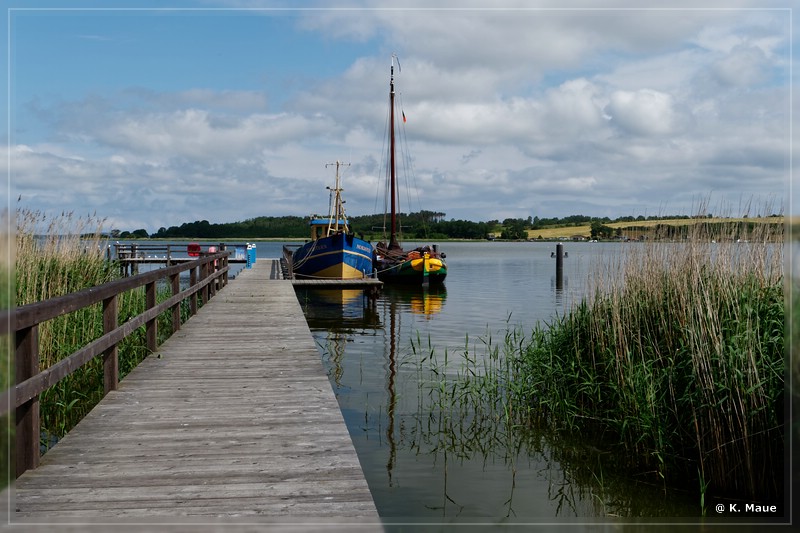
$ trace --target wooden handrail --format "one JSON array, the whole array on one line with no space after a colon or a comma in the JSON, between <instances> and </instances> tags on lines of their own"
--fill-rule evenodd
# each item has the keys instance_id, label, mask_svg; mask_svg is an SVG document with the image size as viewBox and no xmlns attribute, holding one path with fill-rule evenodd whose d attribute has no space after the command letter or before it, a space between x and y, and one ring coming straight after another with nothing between
<instances>
[{"instance_id":1,"label":"wooden handrail","mask_svg":"<svg viewBox=\"0 0 800 533\"><path fill-rule=\"evenodd\" d=\"M173 332L180 328L180 303L190 299L190 316L197 312L197 294L205 304L216 292L216 286L222 287L228 282L228 250L211 254L205 253L196 260L113 281L66 295L22 306L10 311L0 311L0 334L6 335L14 332L16 339L15 365L16 378L14 387L0 393L0 417L15 410L16 426L16 477L39 464L39 395L57 382L75 371L97 356L103 355L104 367L104 395L117 388L118 380L117 344L142 326L146 326L146 347L152 352L157 349L157 316L171 308ZM95 304L103 302L103 335L50 367L39 371L38 329L41 323ZM146 293L146 310L118 326L118 295L143 286ZM163 302L156 304L155 285L161 278L168 281L173 294ZM178 277L183 271L190 271L190 286L181 292Z\"/></svg>"}]
</instances>

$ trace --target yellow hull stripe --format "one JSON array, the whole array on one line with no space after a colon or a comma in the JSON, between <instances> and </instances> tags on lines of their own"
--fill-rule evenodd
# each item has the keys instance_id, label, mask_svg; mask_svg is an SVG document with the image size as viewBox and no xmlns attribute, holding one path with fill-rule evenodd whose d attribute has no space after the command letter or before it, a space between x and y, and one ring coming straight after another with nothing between
<instances>
[{"instance_id":1,"label":"yellow hull stripe","mask_svg":"<svg viewBox=\"0 0 800 533\"><path fill-rule=\"evenodd\" d=\"M364 273L353 267L345 264L338 264L326 268L313 274L314 277L334 278L351 279L360 279L364 277Z\"/></svg>"}]
</instances>

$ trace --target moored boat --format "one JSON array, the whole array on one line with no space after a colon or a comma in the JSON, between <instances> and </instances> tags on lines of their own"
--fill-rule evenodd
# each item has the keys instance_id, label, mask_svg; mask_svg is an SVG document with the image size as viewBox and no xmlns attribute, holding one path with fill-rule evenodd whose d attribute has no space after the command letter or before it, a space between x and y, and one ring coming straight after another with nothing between
<instances>
[{"instance_id":1,"label":"moored boat","mask_svg":"<svg viewBox=\"0 0 800 533\"><path fill-rule=\"evenodd\" d=\"M378 278L383 282L421 285L442 284L447 274L447 267L444 253L440 253L437 245L425 245L409 251L404 250L399 241L399 228L397 218L397 204L398 194L396 160L394 62L396 58L393 54L390 75L389 157L388 162L390 205L390 224L388 243L384 240L378 243L375 248L376 255L375 268Z\"/></svg>"},{"instance_id":2,"label":"moored boat","mask_svg":"<svg viewBox=\"0 0 800 533\"><path fill-rule=\"evenodd\" d=\"M345 212L341 192L339 168L343 165L338 161L325 167L336 164L336 172L335 187L329 188L331 197L328 217L312 216L309 224L312 239L291 253L292 263L291 267L294 277L304 279L357 279L371 276L373 272L373 248L370 243L354 235L350 228Z\"/></svg>"}]
</instances>

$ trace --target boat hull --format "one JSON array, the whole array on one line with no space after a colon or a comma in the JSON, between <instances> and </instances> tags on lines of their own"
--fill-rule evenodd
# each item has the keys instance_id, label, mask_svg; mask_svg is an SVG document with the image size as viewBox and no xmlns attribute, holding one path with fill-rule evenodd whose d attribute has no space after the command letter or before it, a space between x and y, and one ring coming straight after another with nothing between
<instances>
[{"instance_id":1,"label":"boat hull","mask_svg":"<svg viewBox=\"0 0 800 533\"><path fill-rule=\"evenodd\" d=\"M352 235L340 233L308 242L292 253L293 273L296 278L315 279L358 279L371 276L373 271L372 245L367 242Z\"/></svg>"},{"instance_id":2,"label":"boat hull","mask_svg":"<svg viewBox=\"0 0 800 533\"><path fill-rule=\"evenodd\" d=\"M429 285L434 285L443 283L447 274L447 267L443 260L431 257L428 261L428 272L425 276L424 259L408 259L397 263L379 262L376 265L379 279L387 283L394 283L414 285L424 285L426 277Z\"/></svg>"}]
</instances>

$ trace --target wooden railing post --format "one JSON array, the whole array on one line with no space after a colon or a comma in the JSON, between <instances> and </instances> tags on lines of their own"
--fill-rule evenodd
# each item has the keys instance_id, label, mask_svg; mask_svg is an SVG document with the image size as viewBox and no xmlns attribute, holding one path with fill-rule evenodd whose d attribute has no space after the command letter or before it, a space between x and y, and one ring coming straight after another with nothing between
<instances>
[{"instance_id":1,"label":"wooden railing post","mask_svg":"<svg viewBox=\"0 0 800 533\"><path fill-rule=\"evenodd\" d=\"M180 312L181 304L180 302L171 307L172 315L172 331L173 333L179 330L181 325L181 314ZM180 292L180 285L179 272L170 276L170 280L173 296Z\"/></svg>"},{"instance_id":2,"label":"wooden railing post","mask_svg":"<svg viewBox=\"0 0 800 533\"><path fill-rule=\"evenodd\" d=\"M226 286L228 279L228 274L226 270L223 275L220 281L220 288ZM220 261L220 266L224 269L228 264L228 254L222 259ZM226 251L226 246L224 243L220 243L219 247L219 251L224 252Z\"/></svg>"},{"instance_id":3,"label":"wooden railing post","mask_svg":"<svg viewBox=\"0 0 800 533\"><path fill-rule=\"evenodd\" d=\"M39 462L40 419L39 414L39 396L37 395L16 408L16 432L15 436L16 474L18 478L25 470L37 468ZM16 372L16 383L19 384L39 373L38 324L17 331L16 336L15 368Z\"/></svg>"},{"instance_id":4,"label":"wooden railing post","mask_svg":"<svg viewBox=\"0 0 800 533\"><path fill-rule=\"evenodd\" d=\"M157 318L154 318L146 322L146 347L150 353L154 353L157 349ZM146 309L148 310L156 306L156 282L150 282L145 285L146 289Z\"/></svg>"},{"instance_id":5,"label":"wooden railing post","mask_svg":"<svg viewBox=\"0 0 800 533\"><path fill-rule=\"evenodd\" d=\"M214 278L207 286L209 292L207 297L210 299L214 296L216 292L216 288L217 278ZM208 262L208 275L212 276L216 273L217 269L217 260Z\"/></svg>"},{"instance_id":6,"label":"wooden railing post","mask_svg":"<svg viewBox=\"0 0 800 533\"><path fill-rule=\"evenodd\" d=\"M190 315L192 316L197 313L198 305L198 297L196 292L190 296ZM190 287L194 287L197 283L198 279L197 272L197 267L190 268Z\"/></svg>"},{"instance_id":7,"label":"wooden railing post","mask_svg":"<svg viewBox=\"0 0 800 533\"><path fill-rule=\"evenodd\" d=\"M200 265L200 280L205 281L208 276L209 268L209 263L207 262ZM201 304L204 305L208 302L209 296L209 287L207 283L200 291L201 295Z\"/></svg>"},{"instance_id":8,"label":"wooden railing post","mask_svg":"<svg viewBox=\"0 0 800 533\"><path fill-rule=\"evenodd\" d=\"M119 379L118 348L116 343L103 353L104 385L104 396L113 390L117 389ZM103 328L104 334L110 333L118 327L118 299L117 294L103 300Z\"/></svg>"}]
</instances>

